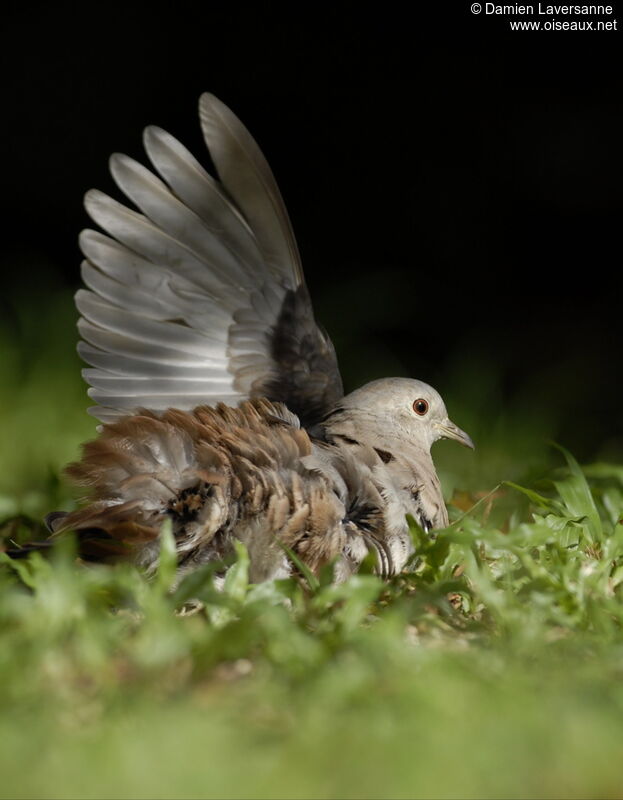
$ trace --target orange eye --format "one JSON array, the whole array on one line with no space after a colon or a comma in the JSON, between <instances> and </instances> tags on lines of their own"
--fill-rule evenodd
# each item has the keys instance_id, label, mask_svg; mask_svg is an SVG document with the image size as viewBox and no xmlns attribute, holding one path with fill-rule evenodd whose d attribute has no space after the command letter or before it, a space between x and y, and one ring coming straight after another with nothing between
<instances>
[{"instance_id":1,"label":"orange eye","mask_svg":"<svg viewBox=\"0 0 623 800\"><path fill-rule=\"evenodd\" d=\"M429 403L421 398L414 401L413 406L413 411L420 416L424 416L428 411L429 407Z\"/></svg>"}]
</instances>

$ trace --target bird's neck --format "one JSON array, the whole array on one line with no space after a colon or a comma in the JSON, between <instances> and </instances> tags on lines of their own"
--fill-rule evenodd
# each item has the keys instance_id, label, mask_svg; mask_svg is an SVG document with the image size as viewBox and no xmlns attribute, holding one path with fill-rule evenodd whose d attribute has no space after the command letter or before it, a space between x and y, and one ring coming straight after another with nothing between
<instances>
[{"instance_id":1,"label":"bird's neck","mask_svg":"<svg viewBox=\"0 0 623 800\"><path fill-rule=\"evenodd\" d=\"M400 431L395 431L376 416L365 411L349 409L347 413L339 411L326 419L322 426L323 438L338 444L361 444L373 448L385 462L388 455L395 457L400 456L409 460L413 459L420 462L432 463L430 449L426 444L415 442L408 438Z\"/></svg>"},{"instance_id":2,"label":"bird's neck","mask_svg":"<svg viewBox=\"0 0 623 800\"><path fill-rule=\"evenodd\" d=\"M349 409L346 413L336 413L329 416L324 423L324 440L342 450L347 449L356 456L366 459L370 449L374 450L379 458L378 466L373 468L374 480L379 484L385 497L392 497L395 501L394 510L396 514L394 524L395 530L404 530L405 513L412 514L424 529L444 527L449 523L439 481L428 445L411 439L368 413Z\"/></svg>"}]
</instances>

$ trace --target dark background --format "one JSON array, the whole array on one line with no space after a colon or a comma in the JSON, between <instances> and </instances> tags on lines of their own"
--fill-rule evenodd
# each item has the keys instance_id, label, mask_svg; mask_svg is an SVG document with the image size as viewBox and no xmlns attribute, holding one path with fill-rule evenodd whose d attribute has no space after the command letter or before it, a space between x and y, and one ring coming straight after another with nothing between
<instances>
[{"instance_id":1,"label":"dark background","mask_svg":"<svg viewBox=\"0 0 623 800\"><path fill-rule=\"evenodd\" d=\"M78 285L77 232L88 224L81 197L92 185L119 196L107 174L107 155L119 150L143 160L140 133L149 122L170 130L205 161L195 105L202 90L213 91L241 117L264 149L287 201L320 319L335 338L348 386L384 374L412 374L443 388L446 382L475 403L482 380L495 382L496 412L510 405L528 418L549 408L560 422L551 433L585 456L623 451L619 372L622 340L620 251L622 107L621 33L617 32L510 32L507 18L472 15L469 2L411 4L412 20L398 3L132 3L32 4L5 6L0 45L3 81L2 316L10 318L16 304L60 284Z\"/></svg>"}]
</instances>

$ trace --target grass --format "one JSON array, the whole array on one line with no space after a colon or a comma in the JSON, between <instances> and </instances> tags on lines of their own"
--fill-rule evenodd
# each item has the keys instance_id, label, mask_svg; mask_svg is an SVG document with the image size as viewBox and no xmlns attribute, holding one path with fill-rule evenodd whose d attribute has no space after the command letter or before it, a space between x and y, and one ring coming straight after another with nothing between
<instances>
[{"instance_id":1,"label":"grass","mask_svg":"<svg viewBox=\"0 0 623 800\"><path fill-rule=\"evenodd\" d=\"M341 797L622 797L619 757L623 735L623 523L623 467L599 462L580 467L570 453L544 444L539 423L521 429L507 421L512 436L496 427L479 431L479 459L448 447L437 453L447 494L453 494L450 527L429 540L413 525L418 552L411 571L386 584L364 572L342 586L331 586L328 570L313 585L286 581L256 586L248 584L246 554L241 547L223 592L214 591L209 568L173 587L174 559L166 530L159 574L150 583L131 566L85 568L75 563L71 539L65 539L47 560L37 554L17 563L0 553L0 798ZM63 462L75 456L78 442L93 433L74 359L70 301L62 291L47 300L46 342L6 330L0 397L5 443L2 454L2 536L19 540L39 535L39 514L73 501L58 475ZM482 406L473 397L456 420L471 433ZM17 328L30 331L35 312Z\"/></svg>"}]
</instances>

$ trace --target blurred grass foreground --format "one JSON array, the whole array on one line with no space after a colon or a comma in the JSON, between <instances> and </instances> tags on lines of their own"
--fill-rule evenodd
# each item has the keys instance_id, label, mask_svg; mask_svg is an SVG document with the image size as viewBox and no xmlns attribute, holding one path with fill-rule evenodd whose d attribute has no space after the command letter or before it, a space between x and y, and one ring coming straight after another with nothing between
<instances>
[{"instance_id":1,"label":"blurred grass foreground","mask_svg":"<svg viewBox=\"0 0 623 800\"><path fill-rule=\"evenodd\" d=\"M452 524L431 541L413 527L418 553L410 571L387 583L362 573L341 586L332 586L328 572L302 585L291 580L254 586L248 584L246 554L241 547L223 592L214 591L209 567L172 588L175 563L166 531L158 576L149 583L134 567L82 567L74 561L71 539L64 539L50 557L13 561L0 551L0 796L8 798L323 798L622 797L620 760L623 738L623 523L623 467L601 462L580 467L569 452L543 445L539 419L482 424L486 397L447 397L452 416L479 441L477 457L442 446L435 452L451 507ZM94 433L74 351L73 307L68 292L58 291L1 327L0 416L3 434L0 516L4 541L41 537L41 514L74 502L59 476L62 465L77 454L78 443Z\"/></svg>"}]
</instances>

